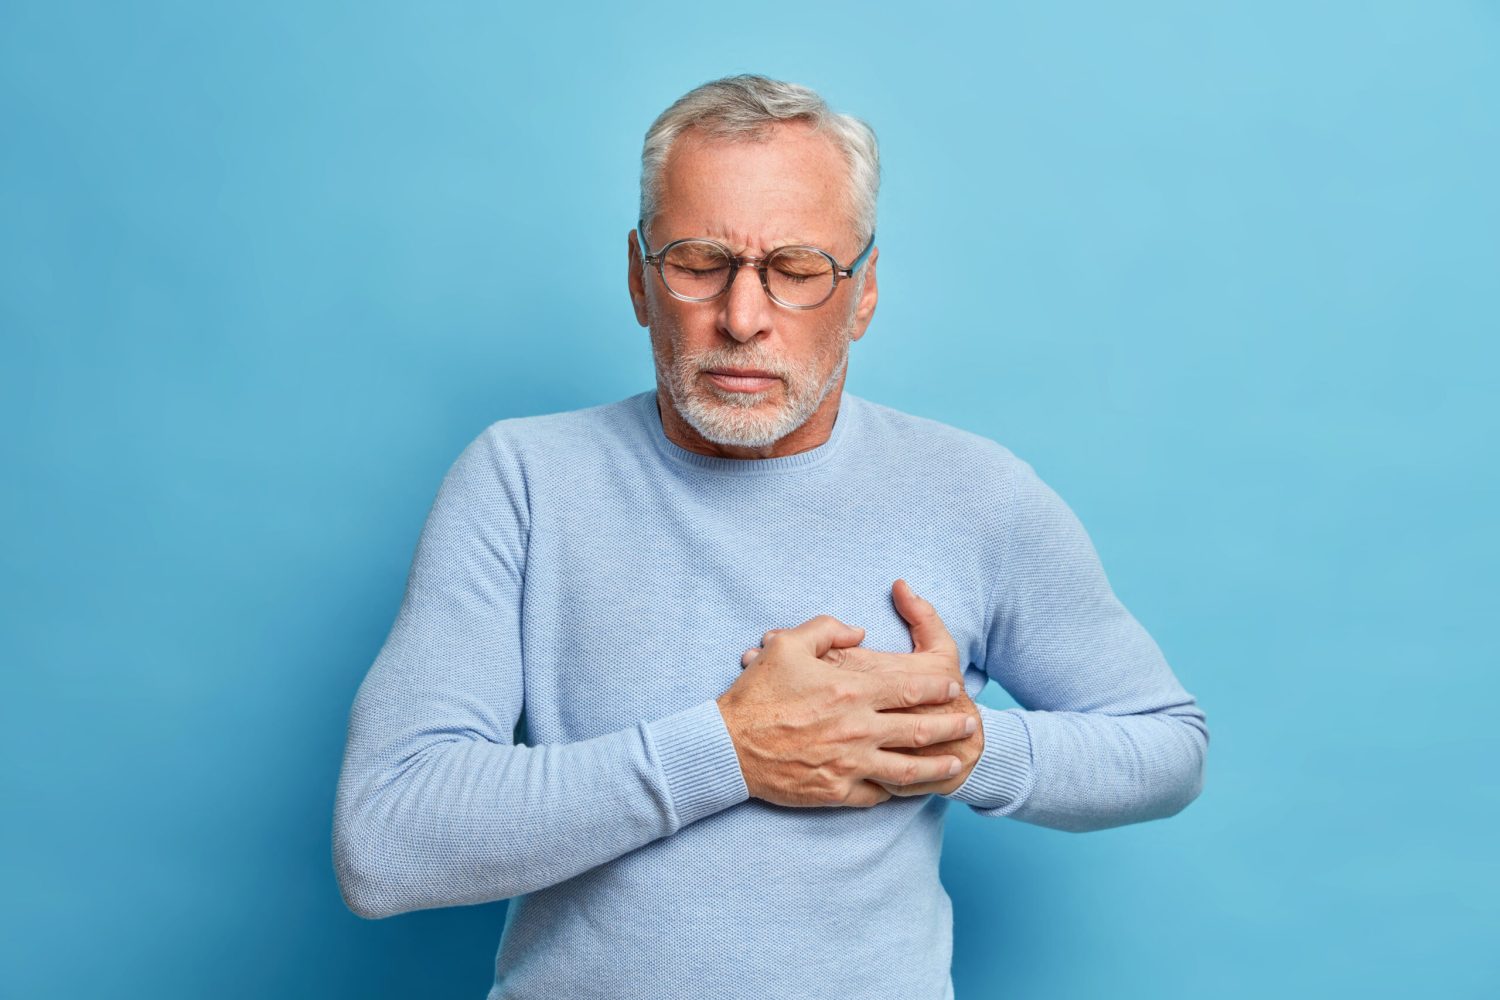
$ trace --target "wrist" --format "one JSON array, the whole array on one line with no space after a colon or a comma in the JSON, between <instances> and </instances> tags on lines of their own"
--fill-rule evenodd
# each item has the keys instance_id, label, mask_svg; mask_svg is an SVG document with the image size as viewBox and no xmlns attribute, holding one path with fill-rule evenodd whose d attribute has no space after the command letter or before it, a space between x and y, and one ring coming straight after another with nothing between
<instances>
[{"instance_id":1,"label":"wrist","mask_svg":"<svg viewBox=\"0 0 1500 1000\"><path fill-rule=\"evenodd\" d=\"M738 761L742 778L751 798L758 798L757 791L758 785L755 779L755 770L743 744L735 713L737 700L733 696L733 688L715 699Z\"/></svg>"}]
</instances>

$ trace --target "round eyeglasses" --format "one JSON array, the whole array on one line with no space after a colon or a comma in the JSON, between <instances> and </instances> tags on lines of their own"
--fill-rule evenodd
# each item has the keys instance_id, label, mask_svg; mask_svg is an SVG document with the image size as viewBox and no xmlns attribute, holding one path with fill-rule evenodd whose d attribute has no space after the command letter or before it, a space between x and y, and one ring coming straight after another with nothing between
<instances>
[{"instance_id":1,"label":"round eyeglasses","mask_svg":"<svg viewBox=\"0 0 1500 1000\"><path fill-rule=\"evenodd\" d=\"M795 309L811 309L823 304L834 294L839 280L852 277L869 255L874 245L873 232L863 250L847 268L841 266L832 255L816 247L798 245L778 247L762 257L736 256L726 245L704 238L685 238L668 243L656 253L649 252L642 219L637 228L645 264L655 266L666 290L677 299L692 302L709 301L724 293L732 284L741 265L753 266L758 272L762 286L771 299L782 306Z\"/></svg>"}]
</instances>

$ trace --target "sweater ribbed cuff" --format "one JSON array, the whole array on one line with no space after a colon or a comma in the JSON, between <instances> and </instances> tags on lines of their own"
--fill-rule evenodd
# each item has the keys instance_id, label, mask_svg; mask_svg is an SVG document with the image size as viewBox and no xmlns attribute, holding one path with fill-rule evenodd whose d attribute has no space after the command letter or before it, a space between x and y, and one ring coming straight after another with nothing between
<instances>
[{"instance_id":1,"label":"sweater ribbed cuff","mask_svg":"<svg viewBox=\"0 0 1500 1000\"><path fill-rule=\"evenodd\" d=\"M1029 731L1020 713L1008 710L999 711L977 703L983 728L984 748L966 780L947 797L981 809L1003 808L1016 803L1028 790L1032 779L1031 746Z\"/></svg>"},{"instance_id":2,"label":"sweater ribbed cuff","mask_svg":"<svg viewBox=\"0 0 1500 1000\"><path fill-rule=\"evenodd\" d=\"M644 729L656 752L664 774L679 828L748 799L749 793L732 739L715 700L709 700L692 707L644 724Z\"/></svg>"}]
</instances>

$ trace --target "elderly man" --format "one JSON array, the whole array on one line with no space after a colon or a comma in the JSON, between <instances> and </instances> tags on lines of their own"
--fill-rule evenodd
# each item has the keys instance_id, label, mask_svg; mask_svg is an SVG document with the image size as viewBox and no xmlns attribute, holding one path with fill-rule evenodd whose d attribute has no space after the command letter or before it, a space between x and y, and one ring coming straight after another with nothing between
<instances>
[{"instance_id":1,"label":"elderly man","mask_svg":"<svg viewBox=\"0 0 1500 1000\"><path fill-rule=\"evenodd\" d=\"M445 477L421 534L398 618L355 698L334 816L334 864L347 905L364 917L511 898L490 998L951 998L951 905L938 877L943 818L954 800L983 815L1079 832L1174 815L1199 794L1208 740L1203 715L1147 633L1114 595L1081 523L1026 462L991 440L842 393L850 345L865 333L878 302L874 226L879 170L874 133L803 87L746 75L707 83L679 99L650 126L643 151L640 224L629 236L629 295L656 357L656 389L604 406L494 422L461 453ZM1000 712L971 700L991 677L1022 706Z\"/></svg>"}]
</instances>

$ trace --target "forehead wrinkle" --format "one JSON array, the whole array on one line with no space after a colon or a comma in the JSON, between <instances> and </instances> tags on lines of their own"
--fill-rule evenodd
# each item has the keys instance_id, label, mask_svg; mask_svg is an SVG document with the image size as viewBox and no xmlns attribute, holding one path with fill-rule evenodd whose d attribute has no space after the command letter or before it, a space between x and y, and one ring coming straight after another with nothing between
<instances>
[{"instance_id":1,"label":"forehead wrinkle","mask_svg":"<svg viewBox=\"0 0 1500 1000\"><path fill-rule=\"evenodd\" d=\"M744 232L720 226L710 226L705 236L730 247L733 252L738 255L762 256L777 248L789 246L819 246L816 241L801 235L787 236L773 236L761 243L756 243Z\"/></svg>"},{"instance_id":2,"label":"forehead wrinkle","mask_svg":"<svg viewBox=\"0 0 1500 1000\"><path fill-rule=\"evenodd\" d=\"M810 246L826 250L830 249L814 238L796 230L771 230L772 235L764 241L756 241L746 229L717 223L696 226L690 223L678 223L657 237L661 246L679 239L704 238L718 242L730 248L733 253L743 256L762 256L775 249L788 246Z\"/></svg>"}]
</instances>

